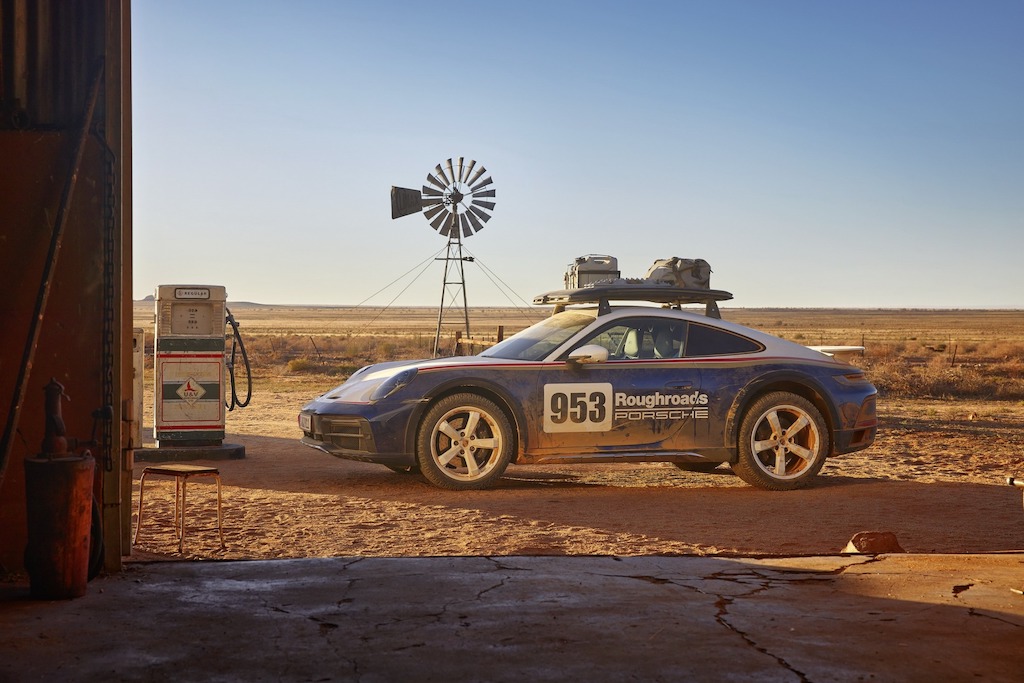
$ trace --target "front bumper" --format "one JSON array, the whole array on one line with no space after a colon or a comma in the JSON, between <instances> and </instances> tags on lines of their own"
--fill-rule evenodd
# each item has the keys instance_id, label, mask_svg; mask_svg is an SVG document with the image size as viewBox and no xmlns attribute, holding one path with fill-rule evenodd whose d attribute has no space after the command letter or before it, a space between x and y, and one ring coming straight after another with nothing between
<instances>
[{"instance_id":1,"label":"front bumper","mask_svg":"<svg viewBox=\"0 0 1024 683\"><path fill-rule=\"evenodd\" d=\"M343 415L321 414L303 409L300 418L303 434L300 443L338 457L356 461L403 467L415 465L415 455L402 447L404 440L404 421L395 419L395 412L375 419L359 415ZM308 415L308 426L301 423Z\"/></svg>"}]
</instances>

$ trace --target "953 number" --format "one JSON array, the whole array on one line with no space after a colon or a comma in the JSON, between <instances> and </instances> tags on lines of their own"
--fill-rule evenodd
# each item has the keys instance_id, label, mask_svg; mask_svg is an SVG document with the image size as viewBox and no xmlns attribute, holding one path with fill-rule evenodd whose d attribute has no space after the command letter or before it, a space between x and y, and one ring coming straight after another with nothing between
<instances>
[{"instance_id":1,"label":"953 number","mask_svg":"<svg viewBox=\"0 0 1024 683\"><path fill-rule=\"evenodd\" d=\"M571 432L606 431L611 429L612 419L612 386L608 383L580 383L576 384L548 384L544 386L544 418L543 427L545 432Z\"/></svg>"}]
</instances>

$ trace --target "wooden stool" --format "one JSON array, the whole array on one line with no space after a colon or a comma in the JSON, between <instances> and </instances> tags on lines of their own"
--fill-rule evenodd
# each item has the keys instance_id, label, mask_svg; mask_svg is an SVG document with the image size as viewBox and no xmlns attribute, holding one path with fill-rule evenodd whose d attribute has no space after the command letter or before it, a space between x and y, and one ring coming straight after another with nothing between
<instances>
[{"instance_id":1,"label":"wooden stool","mask_svg":"<svg viewBox=\"0 0 1024 683\"><path fill-rule=\"evenodd\" d=\"M221 480L218 468L207 466L176 464L146 466L140 478L139 509L135 533L132 544L136 544L141 527L143 515L144 485L147 475L175 476L175 530L179 543L179 554L183 551L185 523L186 495L186 485L189 478L201 476L211 476L216 479L217 487L217 518L221 549L225 548L222 523L222 513Z\"/></svg>"}]
</instances>

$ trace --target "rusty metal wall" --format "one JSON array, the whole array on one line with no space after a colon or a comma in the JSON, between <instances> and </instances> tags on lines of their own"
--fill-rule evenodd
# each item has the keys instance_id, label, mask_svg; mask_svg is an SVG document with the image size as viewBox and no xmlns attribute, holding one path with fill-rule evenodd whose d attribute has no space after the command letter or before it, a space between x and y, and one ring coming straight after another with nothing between
<instances>
[{"instance_id":1,"label":"rusty metal wall","mask_svg":"<svg viewBox=\"0 0 1024 683\"><path fill-rule=\"evenodd\" d=\"M122 408L131 404L130 117L129 0L0 0L0 417L12 427L0 449L0 513L0 574L20 571L26 536L24 459L37 454L43 435L42 386L55 376L72 400L63 407L68 436L89 439L96 410L110 404L113 419L101 419L93 453L97 459L96 493L103 509L107 569L119 569L130 511L130 409ZM48 261L52 263L52 280L36 343L27 348ZM82 127L92 83L97 83L95 113L88 128ZM24 400L19 399L19 376L28 359L32 367L24 382ZM64 225L55 259L50 256L55 230ZM68 196L68 182L74 173L74 191ZM79 146L82 151L80 163L75 162Z\"/></svg>"},{"instance_id":2,"label":"rusty metal wall","mask_svg":"<svg viewBox=\"0 0 1024 683\"><path fill-rule=\"evenodd\" d=\"M105 6L104 2L69 2L57 0L0 0L0 66L3 76L0 82L0 106L6 115L0 118L0 128L64 128L78 118L88 85L87 68L103 53L105 13L95 8Z\"/></svg>"}]
</instances>

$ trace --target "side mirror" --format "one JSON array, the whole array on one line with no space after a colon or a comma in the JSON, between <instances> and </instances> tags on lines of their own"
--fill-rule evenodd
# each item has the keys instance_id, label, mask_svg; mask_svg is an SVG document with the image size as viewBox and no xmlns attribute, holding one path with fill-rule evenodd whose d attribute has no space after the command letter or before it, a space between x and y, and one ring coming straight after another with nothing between
<instances>
[{"instance_id":1,"label":"side mirror","mask_svg":"<svg viewBox=\"0 0 1024 683\"><path fill-rule=\"evenodd\" d=\"M567 358L567 362L571 364L581 364L602 363L607 361L609 356L608 350L603 346L591 344L580 347L570 352Z\"/></svg>"}]
</instances>

